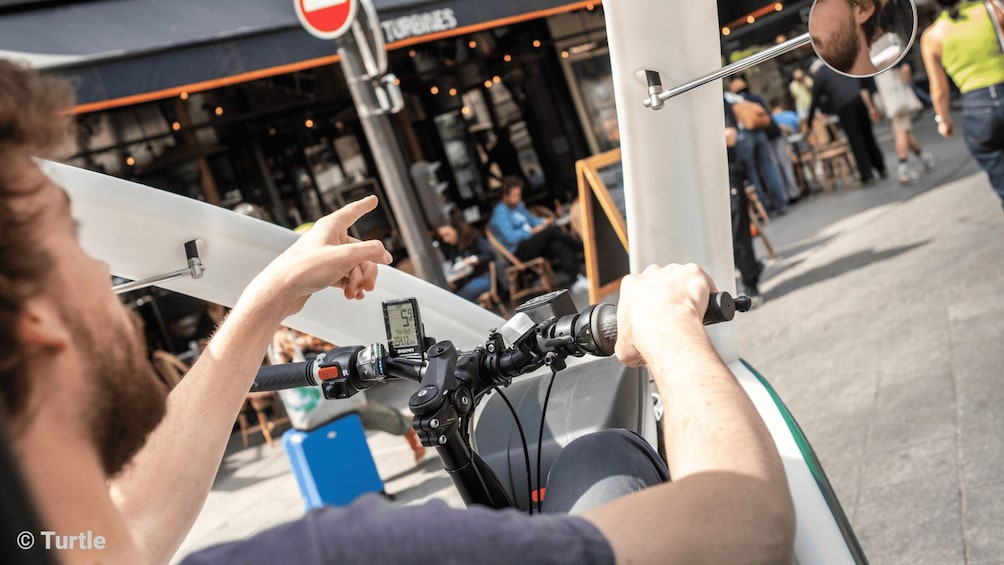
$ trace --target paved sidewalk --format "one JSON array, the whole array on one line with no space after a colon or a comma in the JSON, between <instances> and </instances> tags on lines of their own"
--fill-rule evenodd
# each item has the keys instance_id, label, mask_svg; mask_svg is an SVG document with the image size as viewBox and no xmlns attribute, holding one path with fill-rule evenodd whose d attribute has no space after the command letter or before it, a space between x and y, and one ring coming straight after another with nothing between
<instances>
[{"instance_id":1,"label":"paved sidewalk","mask_svg":"<svg viewBox=\"0 0 1004 565\"><path fill-rule=\"evenodd\" d=\"M790 223L786 217L767 228L782 242L781 260L769 267L762 288L769 302L740 320L743 355L773 383L809 436L872 563L1004 564L1004 476L998 472L1004 462L1004 383L1004 214L984 175L979 174L912 196L910 187L888 186L818 197L798 207ZM799 224L862 199L890 199L810 233Z\"/></svg>"}]
</instances>

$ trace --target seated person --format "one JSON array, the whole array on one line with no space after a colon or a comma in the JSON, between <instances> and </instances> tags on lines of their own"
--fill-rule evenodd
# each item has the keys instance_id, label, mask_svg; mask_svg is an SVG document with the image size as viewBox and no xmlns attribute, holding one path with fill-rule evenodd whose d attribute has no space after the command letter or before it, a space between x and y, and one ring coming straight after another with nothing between
<instances>
[{"instance_id":1,"label":"seated person","mask_svg":"<svg viewBox=\"0 0 1004 565\"><path fill-rule=\"evenodd\" d=\"M582 275L582 268L576 255L583 250L582 242L555 226L553 218L541 219L530 213L523 202L522 195L524 184L522 180L515 177L506 177L502 187L501 200L493 210L489 225L491 230L502 245L521 261L527 261L536 257L545 256L573 280L572 291L578 291L588 286L588 282Z\"/></svg>"},{"instance_id":2,"label":"seated person","mask_svg":"<svg viewBox=\"0 0 1004 565\"><path fill-rule=\"evenodd\" d=\"M454 286L458 295L472 302L477 302L478 297L491 288L490 271L490 263L497 258L488 240L468 224L460 220L455 220L436 229L441 251L448 265L447 280Z\"/></svg>"}]
</instances>

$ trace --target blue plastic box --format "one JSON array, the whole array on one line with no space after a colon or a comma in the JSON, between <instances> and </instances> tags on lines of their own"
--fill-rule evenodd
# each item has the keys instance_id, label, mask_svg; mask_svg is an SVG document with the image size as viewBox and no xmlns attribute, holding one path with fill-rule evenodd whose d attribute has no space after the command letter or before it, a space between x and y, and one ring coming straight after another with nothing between
<instances>
[{"instance_id":1,"label":"blue plastic box","mask_svg":"<svg viewBox=\"0 0 1004 565\"><path fill-rule=\"evenodd\" d=\"M369 492L382 492L385 486L378 473L359 418L355 413L341 417L312 431L289 430L283 434L282 440L307 510L325 505L342 506L349 504L360 495Z\"/></svg>"}]
</instances>

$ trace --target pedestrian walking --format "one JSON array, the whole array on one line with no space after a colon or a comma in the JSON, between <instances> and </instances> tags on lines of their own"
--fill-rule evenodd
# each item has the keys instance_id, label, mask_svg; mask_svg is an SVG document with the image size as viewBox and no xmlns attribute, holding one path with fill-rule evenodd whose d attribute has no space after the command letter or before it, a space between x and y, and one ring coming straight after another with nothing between
<instances>
[{"instance_id":1,"label":"pedestrian walking","mask_svg":"<svg viewBox=\"0 0 1004 565\"><path fill-rule=\"evenodd\" d=\"M1004 8L999 0L976 1L935 0L942 10L934 23L923 34L921 40L922 55L929 79L930 91L939 133L946 138L954 135L954 123L950 114L948 76L958 86L962 94L963 130L966 144L971 154L988 176L992 187L1004 204L1004 38Z\"/></svg>"}]
</instances>

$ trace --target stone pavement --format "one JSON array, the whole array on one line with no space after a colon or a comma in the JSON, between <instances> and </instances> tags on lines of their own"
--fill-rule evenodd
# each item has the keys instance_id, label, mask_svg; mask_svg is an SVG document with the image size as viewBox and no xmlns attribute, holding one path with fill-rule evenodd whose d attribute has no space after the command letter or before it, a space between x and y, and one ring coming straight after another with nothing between
<instances>
[{"instance_id":1,"label":"stone pavement","mask_svg":"<svg viewBox=\"0 0 1004 565\"><path fill-rule=\"evenodd\" d=\"M809 436L872 563L1004 563L1004 476L996 472L1004 462L1004 383L1004 244L1004 214L984 175L978 174L899 201L873 206L835 222L799 241L785 242L780 260L769 268L763 290L769 302L740 321L743 356L771 380ZM882 199L916 190L889 184L852 195L825 195L799 206L795 215L826 214L831 205L848 206L858 198ZM784 218L770 226L772 233L785 232Z\"/></svg>"},{"instance_id":2,"label":"stone pavement","mask_svg":"<svg viewBox=\"0 0 1004 565\"><path fill-rule=\"evenodd\" d=\"M868 189L844 188L807 199L766 228L780 256L768 266L762 287L768 302L738 319L743 356L772 382L809 437L872 563L1004 564L1004 476L997 472L1004 464L1004 386L998 382L1004 374L1004 219L999 201L958 140L941 141L927 122L918 124L918 138L940 158L938 168L916 184L900 186L890 179ZM200 518L174 560L204 545L246 536L303 514L302 504L282 448L255 447L229 452ZM460 501L433 454L415 468L405 440L375 431L367 436L388 490L402 505L435 497L460 507ZM369 392L371 397L402 408L414 385L398 383ZM888 129L880 130L887 157L891 157Z\"/></svg>"}]
</instances>

